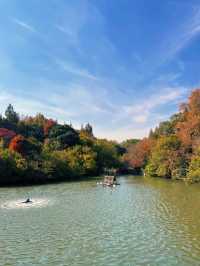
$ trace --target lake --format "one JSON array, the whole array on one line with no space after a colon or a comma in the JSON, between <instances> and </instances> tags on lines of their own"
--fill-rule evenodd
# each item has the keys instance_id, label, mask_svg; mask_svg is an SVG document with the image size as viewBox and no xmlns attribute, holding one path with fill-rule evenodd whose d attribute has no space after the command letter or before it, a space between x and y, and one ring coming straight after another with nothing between
<instances>
[{"instance_id":1,"label":"lake","mask_svg":"<svg viewBox=\"0 0 200 266\"><path fill-rule=\"evenodd\" d=\"M189 185L179 182L157 179L147 179L129 176L118 178L121 185L111 189L96 185L96 180L27 187L5 188L0 188L0 265L13 266L46 265L62 265L105 266L160 265L171 266L176 265L185 266L200 265L200 185ZM34 201L33 205L20 203L29 195Z\"/></svg>"}]
</instances>

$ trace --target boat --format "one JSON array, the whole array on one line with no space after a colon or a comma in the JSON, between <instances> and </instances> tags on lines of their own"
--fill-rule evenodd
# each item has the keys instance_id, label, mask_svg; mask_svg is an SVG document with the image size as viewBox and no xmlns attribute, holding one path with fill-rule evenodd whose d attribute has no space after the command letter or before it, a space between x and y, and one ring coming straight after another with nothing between
<instances>
[{"instance_id":1,"label":"boat","mask_svg":"<svg viewBox=\"0 0 200 266\"><path fill-rule=\"evenodd\" d=\"M114 187L121 184L117 182L117 170L115 169L104 169L104 177L103 181L99 182L97 182L97 185L99 185L111 187Z\"/></svg>"},{"instance_id":2,"label":"boat","mask_svg":"<svg viewBox=\"0 0 200 266\"><path fill-rule=\"evenodd\" d=\"M103 186L115 186L120 184L118 183L115 175L106 175L105 174L104 179L102 183Z\"/></svg>"}]
</instances>

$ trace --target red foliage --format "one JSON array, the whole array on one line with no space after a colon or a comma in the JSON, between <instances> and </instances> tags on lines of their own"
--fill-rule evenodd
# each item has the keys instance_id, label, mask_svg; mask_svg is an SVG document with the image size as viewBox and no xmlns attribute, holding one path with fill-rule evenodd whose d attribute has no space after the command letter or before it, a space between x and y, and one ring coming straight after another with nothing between
<instances>
[{"instance_id":1,"label":"red foliage","mask_svg":"<svg viewBox=\"0 0 200 266\"><path fill-rule=\"evenodd\" d=\"M9 145L9 149L12 151L13 151L23 154L23 146L25 139L23 136L19 135L18 135L14 137L11 141Z\"/></svg>"},{"instance_id":2,"label":"red foliage","mask_svg":"<svg viewBox=\"0 0 200 266\"><path fill-rule=\"evenodd\" d=\"M141 141L134 145L131 145L125 158L125 162L126 160L129 164L131 166L135 168L140 168L144 166L151 151L151 149L153 145L154 140L147 138L145 138L141 140Z\"/></svg>"},{"instance_id":3,"label":"red foliage","mask_svg":"<svg viewBox=\"0 0 200 266\"><path fill-rule=\"evenodd\" d=\"M180 139L184 145L189 146L193 145L193 143L197 141L197 140L200 136L200 89L195 89L197 90L194 90L189 98L189 99L188 103L184 104L181 105L181 109L183 116L183 117L182 121L178 123L176 127L177 129L177 135Z\"/></svg>"},{"instance_id":4,"label":"red foliage","mask_svg":"<svg viewBox=\"0 0 200 266\"><path fill-rule=\"evenodd\" d=\"M16 136L16 133L14 131L6 129L7 128L0 128L0 137L3 138L12 138Z\"/></svg>"},{"instance_id":5,"label":"red foliage","mask_svg":"<svg viewBox=\"0 0 200 266\"><path fill-rule=\"evenodd\" d=\"M51 119L48 119L44 125L43 129L44 131L45 136L47 136L49 132L49 131L56 123L57 122Z\"/></svg>"}]
</instances>

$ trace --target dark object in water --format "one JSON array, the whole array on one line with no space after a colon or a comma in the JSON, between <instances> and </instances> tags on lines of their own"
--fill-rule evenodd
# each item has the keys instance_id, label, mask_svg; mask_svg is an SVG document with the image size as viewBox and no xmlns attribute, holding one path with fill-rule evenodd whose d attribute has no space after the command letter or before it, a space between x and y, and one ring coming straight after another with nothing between
<instances>
[{"instance_id":1,"label":"dark object in water","mask_svg":"<svg viewBox=\"0 0 200 266\"><path fill-rule=\"evenodd\" d=\"M29 197L28 199L27 197L26 201L22 202L23 203L32 203L32 202Z\"/></svg>"},{"instance_id":2,"label":"dark object in water","mask_svg":"<svg viewBox=\"0 0 200 266\"><path fill-rule=\"evenodd\" d=\"M117 181L117 180L115 175L111 176L112 175L106 175L108 176L104 176L104 180L102 184L104 186L113 186L120 185Z\"/></svg>"}]
</instances>

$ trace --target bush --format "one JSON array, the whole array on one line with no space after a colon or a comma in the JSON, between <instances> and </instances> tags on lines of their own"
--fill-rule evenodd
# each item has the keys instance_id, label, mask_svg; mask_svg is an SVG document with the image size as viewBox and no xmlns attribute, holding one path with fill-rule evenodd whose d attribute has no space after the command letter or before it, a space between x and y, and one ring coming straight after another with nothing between
<instances>
[{"instance_id":1,"label":"bush","mask_svg":"<svg viewBox=\"0 0 200 266\"><path fill-rule=\"evenodd\" d=\"M152 151L151 156L146 168L146 173L151 176L155 176L176 179L180 179L184 173L184 170L186 166L186 160L184 156L184 153L181 148L181 144L177 137L173 135L171 136L164 137L166 136L164 136L157 140L156 146L152 149Z\"/></svg>"},{"instance_id":2,"label":"bush","mask_svg":"<svg viewBox=\"0 0 200 266\"><path fill-rule=\"evenodd\" d=\"M12 151L11 151L7 149L3 149L5 150L0 150L0 160L1 182L9 183L10 182L15 182L19 177L23 177L26 173L28 168L28 165L26 159L22 157L19 153Z\"/></svg>"},{"instance_id":3,"label":"bush","mask_svg":"<svg viewBox=\"0 0 200 266\"><path fill-rule=\"evenodd\" d=\"M197 155L193 157L189 166L189 170L187 175L187 179L186 180L192 183L199 182L200 182L200 156L198 155Z\"/></svg>"},{"instance_id":4,"label":"bush","mask_svg":"<svg viewBox=\"0 0 200 266\"><path fill-rule=\"evenodd\" d=\"M97 155L90 147L77 145L77 146L67 150L66 153L66 158L72 174L75 176L92 175L96 173L97 168L96 163L96 159Z\"/></svg>"}]
</instances>

